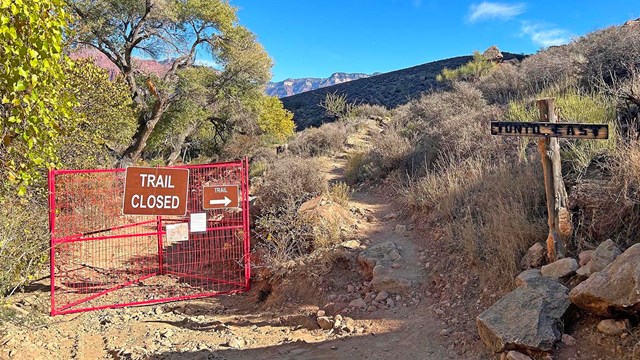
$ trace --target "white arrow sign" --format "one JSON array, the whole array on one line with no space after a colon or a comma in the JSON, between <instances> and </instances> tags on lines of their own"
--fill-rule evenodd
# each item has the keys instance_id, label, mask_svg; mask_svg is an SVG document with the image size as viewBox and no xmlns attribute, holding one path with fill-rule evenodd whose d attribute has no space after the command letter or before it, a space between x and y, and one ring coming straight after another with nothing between
<instances>
[{"instance_id":1,"label":"white arrow sign","mask_svg":"<svg viewBox=\"0 0 640 360\"><path fill-rule=\"evenodd\" d=\"M210 200L209 203L211 205L222 205L226 207L232 202L229 198L225 196L224 199L214 200Z\"/></svg>"}]
</instances>

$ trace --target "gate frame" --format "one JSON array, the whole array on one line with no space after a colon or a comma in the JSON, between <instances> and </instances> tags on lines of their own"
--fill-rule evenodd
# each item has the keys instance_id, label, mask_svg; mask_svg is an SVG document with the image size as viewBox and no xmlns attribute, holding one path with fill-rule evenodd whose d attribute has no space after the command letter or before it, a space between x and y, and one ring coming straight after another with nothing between
<instances>
[{"instance_id":1,"label":"gate frame","mask_svg":"<svg viewBox=\"0 0 640 360\"><path fill-rule=\"evenodd\" d=\"M251 277L250 260L250 236L249 161L246 156L243 160L204 164L171 166L167 168L198 169L212 167L219 168L227 166L237 166L241 168L241 183L240 181L242 212L242 220L244 260L244 270L245 280L243 288L226 291L205 292L197 294L122 303L97 306L75 309L70 308L140 282L151 277L164 274L163 265L163 236L167 232L162 230L162 216L157 216L156 220L158 224L157 232L148 235L158 235L158 270L155 274L143 276L137 279L121 284L66 305L62 308L56 309L55 304L55 245L63 242L56 242L55 233L55 211L56 207L55 194L55 176L61 174L88 173L103 173L107 172L116 173L126 172L126 168L106 169L64 170L49 169L48 174L49 200L50 260L50 293L51 301L50 316L78 313L106 309L111 309L187 300L210 297L220 295L242 293L250 290Z\"/></svg>"}]
</instances>

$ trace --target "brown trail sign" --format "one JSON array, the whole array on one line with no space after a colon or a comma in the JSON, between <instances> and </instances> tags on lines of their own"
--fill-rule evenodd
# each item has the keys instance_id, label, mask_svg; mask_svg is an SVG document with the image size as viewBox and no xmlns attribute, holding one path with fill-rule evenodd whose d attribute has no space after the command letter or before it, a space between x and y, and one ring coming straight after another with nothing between
<instances>
[{"instance_id":1,"label":"brown trail sign","mask_svg":"<svg viewBox=\"0 0 640 360\"><path fill-rule=\"evenodd\" d=\"M547 202L549 233L547 240L547 254L550 262L563 257L566 251L566 239L571 235L572 229L570 214L567 208L568 198L561 171L560 147L558 138L599 139L607 139L609 134L608 124L593 124L559 123L554 110L554 101L550 98L537 100L540 116L540 122L491 122L491 135L518 136L537 136L542 137L538 142L538 146L541 153Z\"/></svg>"}]
</instances>

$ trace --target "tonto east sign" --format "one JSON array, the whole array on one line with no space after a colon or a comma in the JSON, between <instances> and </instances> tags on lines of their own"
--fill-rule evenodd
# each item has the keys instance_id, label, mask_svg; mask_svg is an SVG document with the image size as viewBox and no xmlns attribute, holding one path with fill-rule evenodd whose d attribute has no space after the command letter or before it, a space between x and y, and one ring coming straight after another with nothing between
<instances>
[{"instance_id":1,"label":"tonto east sign","mask_svg":"<svg viewBox=\"0 0 640 360\"><path fill-rule=\"evenodd\" d=\"M187 197L189 173L189 169L163 168L133 167L126 168L124 195L123 214L128 215L185 215L187 206Z\"/></svg>"}]
</instances>

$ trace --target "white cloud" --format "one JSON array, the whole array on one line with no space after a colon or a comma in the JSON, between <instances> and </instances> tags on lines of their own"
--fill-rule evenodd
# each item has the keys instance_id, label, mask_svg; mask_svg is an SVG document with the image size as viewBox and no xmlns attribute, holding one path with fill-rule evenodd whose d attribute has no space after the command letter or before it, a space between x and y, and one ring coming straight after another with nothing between
<instances>
[{"instance_id":1,"label":"white cloud","mask_svg":"<svg viewBox=\"0 0 640 360\"><path fill-rule=\"evenodd\" d=\"M545 47L560 45L568 43L571 39L572 35L567 30L559 28L552 27L542 23L535 23L524 21L521 27L521 34L530 37L535 44Z\"/></svg>"},{"instance_id":2,"label":"white cloud","mask_svg":"<svg viewBox=\"0 0 640 360\"><path fill-rule=\"evenodd\" d=\"M469 9L468 20L473 23L478 21L499 19L504 20L508 20L518 15L522 14L525 10L526 5L523 3L511 4L488 2L485 1L479 4L472 4Z\"/></svg>"}]
</instances>

